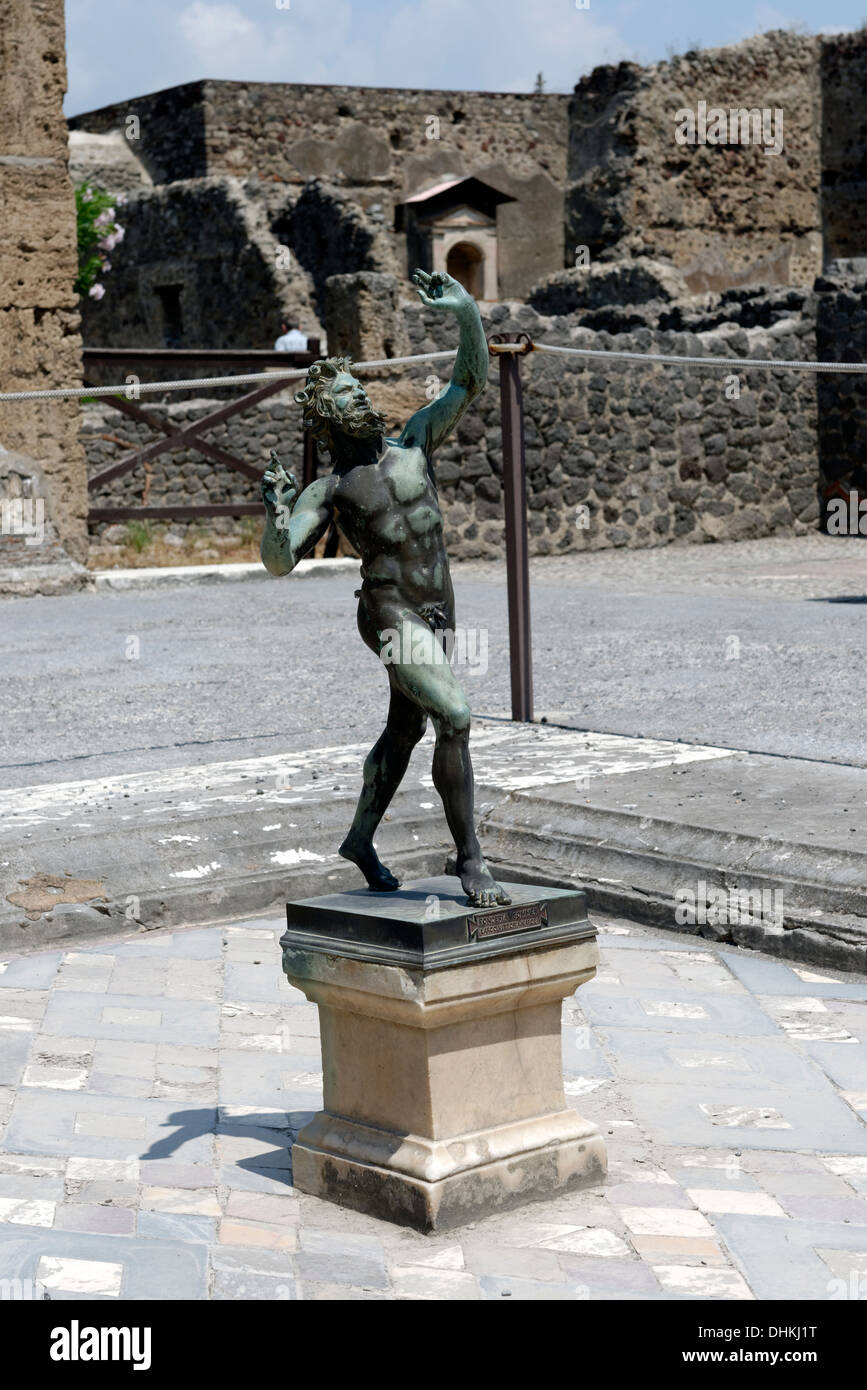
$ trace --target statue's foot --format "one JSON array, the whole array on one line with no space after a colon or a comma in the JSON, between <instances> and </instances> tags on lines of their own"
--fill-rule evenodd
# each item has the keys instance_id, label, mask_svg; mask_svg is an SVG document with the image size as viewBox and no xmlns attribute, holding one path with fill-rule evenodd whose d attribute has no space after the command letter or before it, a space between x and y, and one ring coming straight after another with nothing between
<instances>
[{"instance_id":1,"label":"statue's foot","mask_svg":"<svg viewBox=\"0 0 867 1390\"><path fill-rule=\"evenodd\" d=\"M351 829L338 851L341 856L357 865L364 876L370 889L376 892L391 892L397 890L400 885L399 880L381 863L371 842Z\"/></svg>"},{"instance_id":2,"label":"statue's foot","mask_svg":"<svg viewBox=\"0 0 867 1390\"><path fill-rule=\"evenodd\" d=\"M473 857L459 858L457 863L458 873L463 888L471 905L481 907L493 906L499 904L508 905L511 900L504 888L495 881L481 855Z\"/></svg>"}]
</instances>

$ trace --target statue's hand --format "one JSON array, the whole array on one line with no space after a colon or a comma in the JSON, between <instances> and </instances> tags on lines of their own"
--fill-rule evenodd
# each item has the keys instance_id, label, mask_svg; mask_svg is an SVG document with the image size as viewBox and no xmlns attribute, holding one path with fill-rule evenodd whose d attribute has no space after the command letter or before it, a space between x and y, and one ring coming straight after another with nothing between
<instances>
[{"instance_id":1,"label":"statue's hand","mask_svg":"<svg viewBox=\"0 0 867 1390\"><path fill-rule=\"evenodd\" d=\"M468 304L475 304L474 299L460 283L445 272L439 271L429 274L417 268L413 273L412 280L416 284L419 296L423 304L429 307L453 312Z\"/></svg>"},{"instance_id":2,"label":"statue's hand","mask_svg":"<svg viewBox=\"0 0 867 1390\"><path fill-rule=\"evenodd\" d=\"M298 485L293 474L285 471L275 452L271 450L271 462L261 481L261 491L263 503L278 529L284 529L299 495Z\"/></svg>"}]
</instances>

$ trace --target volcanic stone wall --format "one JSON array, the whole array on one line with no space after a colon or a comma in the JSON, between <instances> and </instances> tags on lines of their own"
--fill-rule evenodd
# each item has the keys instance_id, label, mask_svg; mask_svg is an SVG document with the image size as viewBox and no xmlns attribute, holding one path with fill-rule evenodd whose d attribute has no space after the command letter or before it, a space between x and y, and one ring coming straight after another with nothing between
<instances>
[{"instance_id":1,"label":"volcanic stone wall","mask_svg":"<svg viewBox=\"0 0 867 1390\"><path fill-rule=\"evenodd\" d=\"M839 35L823 43L821 57L822 121L822 203L826 261L838 257L857 257L867 254L867 25L856 33Z\"/></svg>"},{"instance_id":2,"label":"volcanic stone wall","mask_svg":"<svg viewBox=\"0 0 867 1390\"><path fill-rule=\"evenodd\" d=\"M803 534L819 525L821 488L827 476L851 477L867 442L867 414L863 378L836 378L818 388L814 373L748 368L749 359L815 360L818 342L823 358L867 360L867 266L849 265L817 281L815 289L734 290L693 300L615 308L548 317L517 303L494 306L484 325L488 332L524 331L540 343L586 348L732 358L731 370L631 364L536 352L522 358L530 545L532 554ZM493 363L488 386L435 459L450 552L457 558L498 557L504 552L498 367ZM234 420L214 439L264 467L272 446L300 477L302 452L300 413L289 391ZM148 473L148 502L254 500L256 487L191 454L154 460ZM375 375L367 385L394 431L447 380L449 364L431 363ZM149 433L99 407L88 408L84 433L92 470L116 457L118 445L103 435L144 442ZM405 336L413 352L430 352L457 344L457 330L452 318L421 307L403 306ZM115 480L99 497L105 503L141 500L143 476ZM195 401L168 407L175 422L197 419L216 403Z\"/></svg>"},{"instance_id":3,"label":"volcanic stone wall","mask_svg":"<svg viewBox=\"0 0 867 1390\"><path fill-rule=\"evenodd\" d=\"M821 498L855 492L861 500L867 498L867 375L846 373L820 376L818 383L819 434L818 444ZM867 257L853 261L832 264L827 275L817 280L816 319L817 355L824 361L867 362Z\"/></svg>"},{"instance_id":4,"label":"volcanic stone wall","mask_svg":"<svg viewBox=\"0 0 867 1390\"><path fill-rule=\"evenodd\" d=\"M762 305L769 327L745 329L739 303L721 304L714 315L696 318L690 329L679 326L676 313L648 313L648 326L622 334L584 328L572 318L543 318L526 306L496 306L491 317L496 331L524 330L539 342L589 348L700 356L732 355L732 373L590 360L537 352L522 359L530 545L533 554L626 546L638 548L678 541L734 540L775 533L796 534L816 525L818 514L816 482L816 398L814 378L786 372L747 372L740 361L749 357L814 357L815 325L810 313L784 302ZM456 554L492 556L503 552L502 471L498 393L492 386L459 425L456 437L439 451L436 470ZM426 350L434 340L431 323L415 333L414 350Z\"/></svg>"},{"instance_id":5,"label":"volcanic stone wall","mask_svg":"<svg viewBox=\"0 0 867 1390\"><path fill-rule=\"evenodd\" d=\"M90 175L101 150L86 145L85 132L119 132L155 184L133 192L124 214L128 240L117 249L105 299L84 306L85 340L98 345L155 346L165 342L157 287L181 286L184 346L270 347L282 317L296 321L309 333L323 332L328 277L363 272L397 275L402 299L409 297L406 235L395 231L395 209L406 196L451 176L475 174L516 199L498 209L500 283L503 300L528 298L534 286L575 263L577 248L588 247L592 262L668 261L693 294L747 285L811 285L827 259L867 254L867 31L819 38L778 30L725 48L691 52L644 69L632 63L600 67L579 81L573 95L425 91L203 80L76 116L77 156ZM769 153L753 131L728 132L724 143L679 144L675 133L684 113L702 109L767 114L772 141L782 136L780 153ZM133 165L106 146L105 186L127 186Z\"/></svg>"}]
</instances>

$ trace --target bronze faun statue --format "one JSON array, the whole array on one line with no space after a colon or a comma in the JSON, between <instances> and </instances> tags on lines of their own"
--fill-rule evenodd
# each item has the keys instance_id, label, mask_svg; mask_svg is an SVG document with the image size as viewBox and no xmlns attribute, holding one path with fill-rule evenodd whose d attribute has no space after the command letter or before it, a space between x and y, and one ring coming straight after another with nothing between
<instances>
[{"instance_id":1,"label":"bronze faun statue","mask_svg":"<svg viewBox=\"0 0 867 1390\"><path fill-rule=\"evenodd\" d=\"M365 761L362 788L353 822L339 852L359 867L373 891L397 890L400 881L379 861L372 838L406 771L413 748L423 735L430 715L437 735L431 771L457 851L457 871L470 903L482 907L511 901L483 860L474 824L473 775L469 749L470 711L464 693L442 651L454 630L454 598L431 459L436 448L445 440L487 381L488 352L477 304L449 274L415 271L413 277L424 305L457 316L460 342L450 385L437 399L413 414L397 439L385 437L385 419L373 406L345 357L314 362L296 399L304 407L304 424L330 453L331 471L299 493L296 482L274 455L261 485L267 515L261 550L263 564L273 576L288 574L334 522L362 559L357 624L364 642L386 665L391 691L386 727Z\"/></svg>"}]
</instances>

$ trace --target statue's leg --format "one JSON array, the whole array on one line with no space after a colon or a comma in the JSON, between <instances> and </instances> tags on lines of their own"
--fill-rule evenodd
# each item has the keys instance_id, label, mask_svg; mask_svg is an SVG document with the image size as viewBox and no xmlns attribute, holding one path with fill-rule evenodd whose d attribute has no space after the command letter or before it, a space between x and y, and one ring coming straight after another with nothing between
<instances>
[{"instance_id":1,"label":"statue's leg","mask_svg":"<svg viewBox=\"0 0 867 1390\"><path fill-rule=\"evenodd\" d=\"M424 734L427 720L422 709L398 689L392 680L392 691L386 727L364 762L363 785L351 828L339 850L340 855L358 865L373 891L395 891L400 882L380 861L373 846L373 836L405 773L414 747Z\"/></svg>"},{"instance_id":2,"label":"statue's leg","mask_svg":"<svg viewBox=\"0 0 867 1390\"><path fill-rule=\"evenodd\" d=\"M434 721L436 741L432 767L434 785L442 800L447 821L456 846L458 875L469 900L475 905L484 906L511 901L505 891L494 879L483 858L474 825L474 782L469 748L470 712L464 693L447 661L395 663L390 669L394 683Z\"/></svg>"}]
</instances>

